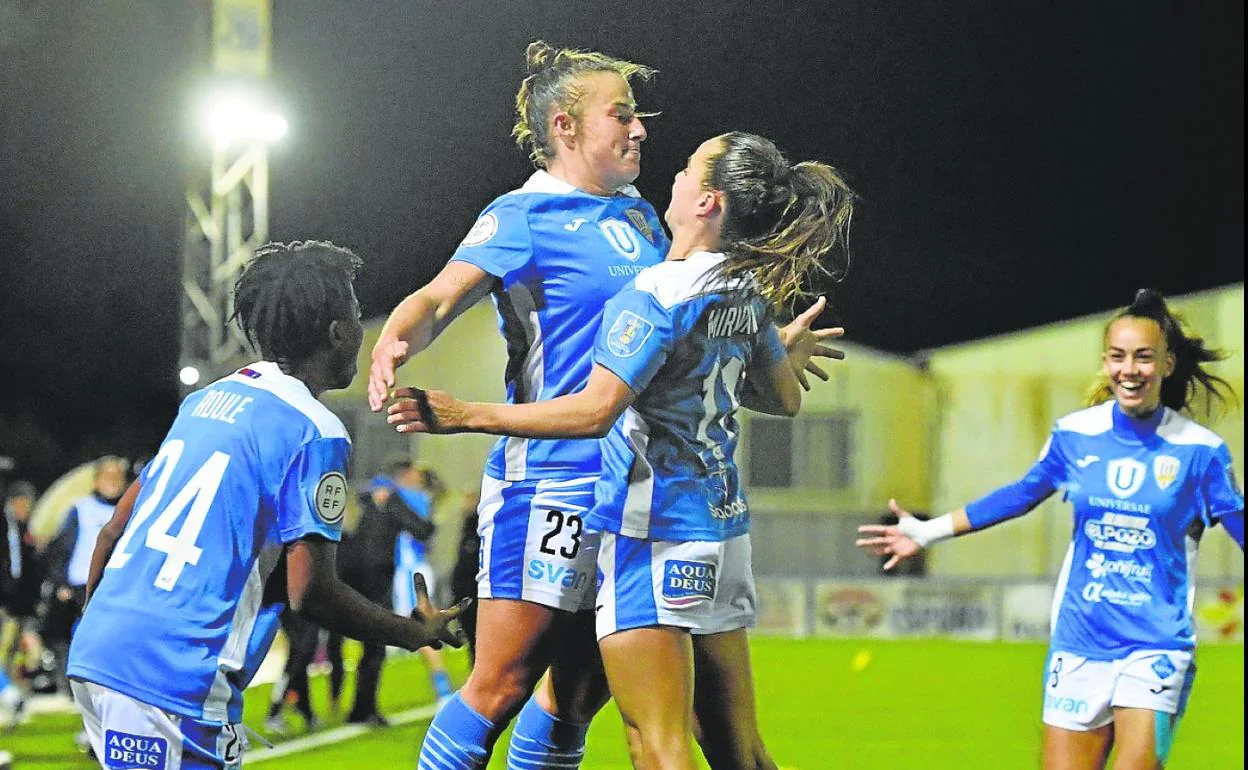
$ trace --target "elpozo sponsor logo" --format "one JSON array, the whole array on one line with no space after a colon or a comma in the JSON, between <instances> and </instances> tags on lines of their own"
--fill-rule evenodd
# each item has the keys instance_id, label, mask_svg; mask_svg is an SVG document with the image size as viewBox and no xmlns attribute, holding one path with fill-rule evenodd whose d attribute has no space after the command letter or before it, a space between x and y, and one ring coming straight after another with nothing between
<instances>
[{"instance_id":1,"label":"elpozo sponsor logo","mask_svg":"<svg viewBox=\"0 0 1248 770\"><path fill-rule=\"evenodd\" d=\"M1124 553L1133 553L1138 550L1147 550L1156 547L1156 536L1148 526L1148 518L1110 512L1105 512L1099 520L1088 520L1084 526L1084 535L1091 539L1097 548Z\"/></svg>"}]
</instances>

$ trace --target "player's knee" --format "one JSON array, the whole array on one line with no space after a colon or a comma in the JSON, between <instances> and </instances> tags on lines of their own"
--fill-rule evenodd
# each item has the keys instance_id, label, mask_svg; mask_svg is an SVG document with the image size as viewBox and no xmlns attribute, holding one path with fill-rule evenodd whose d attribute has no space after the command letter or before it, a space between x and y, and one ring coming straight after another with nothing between
<instances>
[{"instance_id":1,"label":"player's knee","mask_svg":"<svg viewBox=\"0 0 1248 770\"><path fill-rule=\"evenodd\" d=\"M495 722L513 716L520 709L531 693L535 683L533 675L524 667L514 666L498 669L489 669L479 666L472 670L464 687L463 695L481 715Z\"/></svg>"}]
</instances>

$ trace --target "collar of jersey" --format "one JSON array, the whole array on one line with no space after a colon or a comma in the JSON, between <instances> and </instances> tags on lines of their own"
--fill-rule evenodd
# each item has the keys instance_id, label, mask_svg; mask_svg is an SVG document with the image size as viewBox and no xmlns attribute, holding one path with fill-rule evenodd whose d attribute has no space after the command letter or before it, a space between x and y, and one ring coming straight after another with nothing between
<instances>
[{"instance_id":1,"label":"collar of jersey","mask_svg":"<svg viewBox=\"0 0 1248 770\"><path fill-rule=\"evenodd\" d=\"M272 386L283 390L301 392L308 397L312 397L310 391L302 381L282 371L276 362L262 360L250 364L243 368L249 369L259 374L270 382ZM235 372L232 377L245 384L251 382L251 378L246 377Z\"/></svg>"},{"instance_id":2,"label":"collar of jersey","mask_svg":"<svg viewBox=\"0 0 1248 770\"><path fill-rule=\"evenodd\" d=\"M597 198L608 198L621 196L640 198L640 194L633 185L627 185L617 190L616 196L600 196L589 193L565 181L558 179L544 170L537 170L518 191L524 193L540 193L556 195L565 195L577 193Z\"/></svg>"},{"instance_id":3,"label":"collar of jersey","mask_svg":"<svg viewBox=\"0 0 1248 770\"><path fill-rule=\"evenodd\" d=\"M1166 408L1161 406L1146 418L1140 419L1134 418L1122 412L1116 400L1111 408L1114 435L1121 440L1131 443L1141 443L1155 435L1158 427L1165 417Z\"/></svg>"}]
</instances>

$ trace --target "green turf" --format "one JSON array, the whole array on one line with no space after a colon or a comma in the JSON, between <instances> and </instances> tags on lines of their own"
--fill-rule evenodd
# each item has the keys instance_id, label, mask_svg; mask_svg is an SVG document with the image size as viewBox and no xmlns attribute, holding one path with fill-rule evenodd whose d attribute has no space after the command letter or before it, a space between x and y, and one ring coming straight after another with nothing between
<instances>
[{"instance_id":1,"label":"green turf","mask_svg":"<svg viewBox=\"0 0 1248 770\"><path fill-rule=\"evenodd\" d=\"M985 644L927 640L902 642L756 639L752 641L763 735L781 767L805 770L821 768L1036 768L1040 734L1037 700L1045 647L1034 644ZM1244 767L1244 671L1243 646L1209 646L1199 651L1200 672L1188 715L1177 735L1170 770ZM321 770L413 768L424 721L256 765L271 770ZM72 750L71 736L77 722L71 717L45 717L0 737L0 746L17 755L15 769L92 768ZM418 657L391 661L383 678L382 709L391 713L432 701L428 680ZM629 767L619 717L610 706L590 731L586 770L623 770ZM268 687L250 690L245 721L257 728L262 722ZM456 681L462 681L464 657L456 653L449 658ZM314 704L323 712L326 687L321 679L313 691ZM857 672L850 665L863 650L870 654L870 663ZM505 736L490 768L504 768ZM291 720L293 738L302 731L298 719Z\"/></svg>"}]
</instances>

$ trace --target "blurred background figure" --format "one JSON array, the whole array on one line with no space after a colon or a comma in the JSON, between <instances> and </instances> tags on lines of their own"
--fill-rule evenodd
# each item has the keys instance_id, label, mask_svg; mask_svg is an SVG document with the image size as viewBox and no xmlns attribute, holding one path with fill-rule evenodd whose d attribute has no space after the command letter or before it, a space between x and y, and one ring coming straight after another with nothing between
<instances>
[{"instance_id":1,"label":"blurred background figure","mask_svg":"<svg viewBox=\"0 0 1248 770\"><path fill-rule=\"evenodd\" d=\"M412 611L410 606L404 610L394 603L397 543L402 535L422 544L432 538L435 528L430 516L432 498L423 488L426 483L424 472L416 470L408 460L392 462L385 474L374 477L359 496L360 508L358 523L353 531L344 530L338 553L338 567L342 581L378 604L392 608L398 613ZM389 724L376 705L382 667L386 653L385 645L365 643L358 665L354 701L346 722L385 726ZM331 665L330 690L332 709L337 710L343 686L342 637L331 633L327 647ZM432 574L427 574L429 590L433 591Z\"/></svg>"},{"instance_id":2,"label":"blurred background figure","mask_svg":"<svg viewBox=\"0 0 1248 770\"><path fill-rule=\"evenodd\" d=\"M481 564L480 550L481 540L478 533L479 515L477 511L480 500L479 486L465 490L461 507L462 525L457 554L450 578L450 586L453 603L465 598L477 598L477 577ZM475 601L459 618L466 635L470 664L475 663L476 641L476 606Z\"/></svg>"},{"instance_id":3,"label":"blurred background figure","mask_svg":"<svg viewBox=\"0 0 1248 770\"><path fill-rule=\"evenodd\" d=\"M28 689L24 661L29 658L18 654L24 649L33 651L37 660L38 638L34 629L39 587L34 540L29 531L29 520L36 498L34 485L20 481L9 485L4 495L3 514L0 518L0 725L13 724L19 720Z\"/></svg>"},{"instance_id":4,"label":"blurred background figure","mask_svg":"<svg viewBox=\"0 0 1248 770\"><path fill-rule=\"evenodd\" d=\"M264 726L267 731L279 735L286 735L288 731L283 712L287 705L293 706L303 719L305 730L309 732L318 729L321 723L311 708L308 669L315 655L320 633L320 627L287 608L281 612L280 623L288 643L288 657L282 673L275 682L271 691L270 703Z\"/></svg>"},{"instance_id":5,"label":"blurred background figure","mask_svg":"<svg viewBox=\"0 0 1248 770\"><path fill-rule=\"evenodd\" d=\"M106 454L95 462L91 493L78 499L72 504L59 532L47 546L45 558L46 572L43 592L48 601L47 612L43 625L43 639L56 656L58 691L68 694L70 690L64 675L66 656L75 626L82 614L91 559L99 533L112 516L114 508L126 488L128 462L120 457Z\"/></svg>"},{"instance_id":6,"label":"blurred background figure","mask_svg":"<svg viewBox=\"0 0 1248 770\"><path fill-rule=\"evenodd\" d=\"M417 574L423 575L429 594L437 596L437 581L428 557L429 543L434 533L433 514L434 506L445 495L446 487L434 469L423 466L414 466L409 463L393 469L394 492L403 504L430 526L427 532L421 534L408 530L400 532L395 543L395 568L393 576L393 590L394 610L397 614L411 614L416 605L414 578ZM423 647L419 652L426 663L439 707L449 699L452 693L451 683L440 651Z\"/></svg>"}]
</instances>

